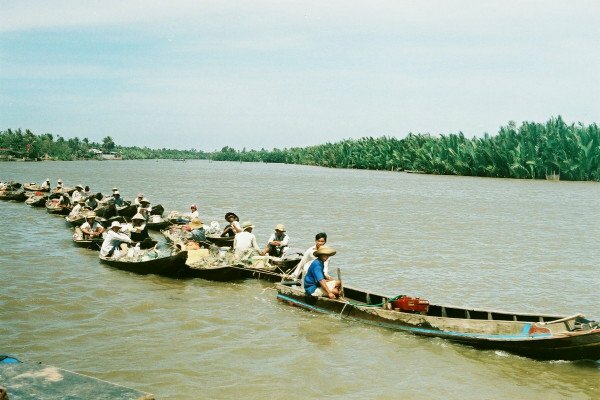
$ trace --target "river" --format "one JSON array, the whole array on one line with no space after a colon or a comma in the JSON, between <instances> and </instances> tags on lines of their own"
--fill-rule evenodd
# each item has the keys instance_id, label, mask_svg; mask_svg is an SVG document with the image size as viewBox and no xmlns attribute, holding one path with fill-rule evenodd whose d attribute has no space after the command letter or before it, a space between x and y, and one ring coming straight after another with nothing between
<instances>
[{"instance_id":1,"label":"river","mask_svg":"<svg viewBox=\"0 0 600 400\"><path fill-rule=\"evenodd\" d=\"M255 399L276 398L433 399L585 399L600 398L600 363L542 362L494 351L480 351L438 339L429 339L314 314L278 302L271 283L250 280L235 284L134 275L99 264L97 253L72 246L70 232L62 219L20 203L0 202L0 352L93 376L155 394L160 399L234 398ZM115 185L129 201L139 192L166 210L186 211L196 202L203 220L224 222L223 215L230 210L256 225L254 232L262 246L277 223L285 224L294 247L308 249L317 232L327 231L330 245L338 250L330 268L340 267L345 283L390 294L412 294L439 303L514 311L571 314L579 311L594 319L600 318L598 295L600 291L600 184L421 175L393 172L332 169L292 165L195 161L139 160L130 161L22 162L0 163L0 180L41 183L45 178L62 179L71 187L78 183L90 185L93 192L109 193Z\"/></svg>"}]
</instances>

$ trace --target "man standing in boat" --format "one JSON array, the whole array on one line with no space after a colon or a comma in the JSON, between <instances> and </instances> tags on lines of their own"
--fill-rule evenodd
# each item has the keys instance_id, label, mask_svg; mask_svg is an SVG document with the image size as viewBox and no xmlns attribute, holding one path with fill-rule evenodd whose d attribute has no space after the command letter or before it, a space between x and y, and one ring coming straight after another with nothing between
<instances>
[{"instance_id":1,"label":"man standing in boat","mask_svg":"<svg viewBox=\"0 0 600 400\"><path fill-rule=\"evenodd\" d=\"M317 258L311 263L304 279L305 294L316 297L323 296L332 299L338 298L340 294L341 282L337 280L326 278L324 271L324 264L329 258L336 254L336 250L330 247L322 246L312 254Z\"/></svg>"}]
</instances>

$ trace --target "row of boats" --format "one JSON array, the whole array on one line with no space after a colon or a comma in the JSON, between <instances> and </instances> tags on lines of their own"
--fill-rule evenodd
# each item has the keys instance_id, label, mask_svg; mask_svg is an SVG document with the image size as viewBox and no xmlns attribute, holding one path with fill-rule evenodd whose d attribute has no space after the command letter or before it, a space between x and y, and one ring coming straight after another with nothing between
<instances>
[{"instance_id":1,"label":"row of boats","mask_svg":"<svg viewBox=\"0 0 600 400\"><path fill-rule=\"evenodd\" d=\"M148 250L137 246L118 259L99 257L102 262L112 267L140 274L156 274L176 278L199 278L221 281L234 281L250 278L274 281L277 292L277 299L284 303L314 312L332 315L386 328L428 337L437 337L481 349L499 350L540 360L600 360L600 323L577 313L570 315L519 313L433 304L426 300L405 295L391 295L372 292L343 284L340 298L333 299L306 295L300 281L291 279L290 274L300 260L301 252L291 252L284 258L257 256L239 260L229 250L234 238L223 237L217 232L208 231L206 241L190 247L190 242L186 240L186 231L181 228L181 219L179 215L163 216L164 209L157 205L148 221L148 228L157 230L165 237L165 242L151 242ZM34 196L40 196L40 192L18 186L0 192L0 200L26 201ZM116 219L126 221L131 217L125 216L121 209L116 215L100 219L107 224ZM54 193L48 192L45 205L51 214L56 203L51 197ZM74 243L80 246L98 250L98 243L84 243L74 236ZM71 226L75 222L66 220Z\"/></svg>"}]
</instances>

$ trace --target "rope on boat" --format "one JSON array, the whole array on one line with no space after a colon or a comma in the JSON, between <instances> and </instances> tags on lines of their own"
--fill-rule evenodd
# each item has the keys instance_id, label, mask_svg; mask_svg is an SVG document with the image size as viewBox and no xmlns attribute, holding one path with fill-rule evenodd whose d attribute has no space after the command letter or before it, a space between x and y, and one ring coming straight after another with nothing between
<instances>
[{"instance_id":1,"label":"rope on boat","mask_svg":"<svg viewBox=\"0 0 600 400\"><path fill-rule=\"evenodd\" d=\"M354 305L354 306L371 307L383 307L385 304L398 299L404 295L397 295L397 296L389 298L385 301L380 303L374 304L366 304L358 302L354 302L350 300L347 300L347 304Z\"/></svg>"}]
</instances>

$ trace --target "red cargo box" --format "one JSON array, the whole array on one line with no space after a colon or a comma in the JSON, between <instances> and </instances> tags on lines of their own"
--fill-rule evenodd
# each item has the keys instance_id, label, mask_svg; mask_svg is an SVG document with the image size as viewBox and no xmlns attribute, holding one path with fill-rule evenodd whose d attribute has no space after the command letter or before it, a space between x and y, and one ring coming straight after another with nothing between
<instances>
[{"instance_id":1,"label":"red cargo box","mask_svg":"<svg viewBox=\"0 0 600 400\"><path fill-rule=\"evenodd\" d=\"M392 302L392 308L402 311L415 312L427 312L429 305L429 301L427 300L405 296L397 299Z\"/></svg>"}]
</instances>

